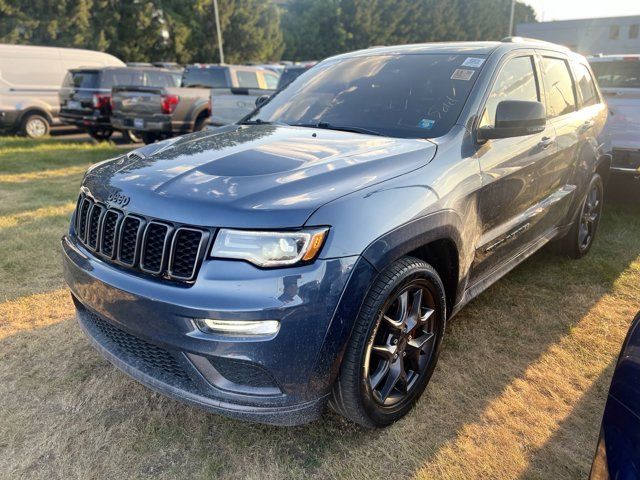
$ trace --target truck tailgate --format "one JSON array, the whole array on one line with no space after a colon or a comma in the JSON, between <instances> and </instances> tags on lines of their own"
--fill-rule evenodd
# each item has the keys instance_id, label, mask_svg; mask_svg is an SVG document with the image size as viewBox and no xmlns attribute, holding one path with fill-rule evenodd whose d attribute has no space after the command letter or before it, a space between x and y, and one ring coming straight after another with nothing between
<instances>
[{"instance_id":1,"label":"truck tailgate","mask_svg":"<svg viewBox=\"0 0 640 480\"><path fill-rule=\"evenodd\" d=\"M164 88L148 87L115 87L113 90L112 99L114 112L127 116L147 116L161 113L161 107L162 95L164 92Z\"/></svg>"}]
</instances>

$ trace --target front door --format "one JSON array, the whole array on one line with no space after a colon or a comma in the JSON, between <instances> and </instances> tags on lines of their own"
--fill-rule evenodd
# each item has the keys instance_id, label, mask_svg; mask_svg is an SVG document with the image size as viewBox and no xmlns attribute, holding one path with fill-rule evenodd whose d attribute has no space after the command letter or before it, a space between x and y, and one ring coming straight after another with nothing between
<instances>
[{"instance_id":1,"label":"front door","mask_svg":"<svg viewBox=\"0 0 640 480\"><path fill-rule=\"evenodd\" d=\"M479 161L483 182L478 201L478 211L482 232L476 247L475 257L471 273L471 285L481 280L524 250L541 234L540 220L544 215L544 201L549 193L541 180L541 167L557 154L556 131L550 123L541 133L511 138L489 140L478 148L477 155ZM543 90L536 66L535 52L515 53L503 62L491 88L478 127L495 126L495 114L498 103L505 100L543 101Z\"/></svg>"}]
</instances>

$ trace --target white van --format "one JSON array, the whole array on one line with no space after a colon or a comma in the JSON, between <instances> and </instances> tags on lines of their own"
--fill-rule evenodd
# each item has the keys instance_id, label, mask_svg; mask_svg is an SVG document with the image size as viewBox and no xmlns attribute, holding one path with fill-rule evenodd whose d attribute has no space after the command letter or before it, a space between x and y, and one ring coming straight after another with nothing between
<instances>
[{"instance_id":1,"label":"white van","mask_svg":"<svg viewBox=\"0 0 640 480\"><path fill-rule=\"evenodd\" d=\"M14 131L34 138L48 134L51 125L56 123L59 110L59 93L64 77L69 69L83 67L126 66L123 62L111 55L101 52L79 49L18 45L0 44L0 129Z\"/></svg>"}]
</instances>

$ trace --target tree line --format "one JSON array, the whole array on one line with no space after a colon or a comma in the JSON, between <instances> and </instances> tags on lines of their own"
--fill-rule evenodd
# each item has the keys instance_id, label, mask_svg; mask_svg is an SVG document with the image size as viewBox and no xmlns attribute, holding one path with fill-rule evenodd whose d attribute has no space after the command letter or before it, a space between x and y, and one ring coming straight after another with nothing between
<instances>
[{"instance_id":1,"label":"tree line","mask_svg":"<svg viewBox=\"0 0 640 480\"><path fill-rule=\"evenodd\" d=\"M293 0L276 2L267 0L218 0L225 59L229 63L320 59L335 54L371 46L439 41L497 40L507 35L511 0ZM182 63L219 61L213 4L212 0L0 0L0 43L41 45L84 48L108 52L126 61L176 61ZM518 2L515 11L515 23L535 21L535 14L531 6Z\"/></svg>"}]
</instances>

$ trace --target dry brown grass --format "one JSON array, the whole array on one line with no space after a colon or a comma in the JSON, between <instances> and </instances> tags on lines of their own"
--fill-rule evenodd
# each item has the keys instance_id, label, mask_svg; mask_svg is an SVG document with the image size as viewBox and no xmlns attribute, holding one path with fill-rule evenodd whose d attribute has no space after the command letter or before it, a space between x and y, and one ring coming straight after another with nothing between
<instances>
[{"instance_id":1,"label":"dry brown grass","mask_svg":"<svg viewBox=\"0 0 640 480\"><path fill-rule=\"evenodd\" d=\"M576 262L540 252L470 304L448 326L443 355L425 395L409 416L384 431L364 431L330 413L320 422L297 428L280 428L248 424L205 413L157 395L119 373L91 349L73 320L73 309L60 278L56 241L66 227L67 215L36 217L0 230L0 300L0 367L0 478L272 478L383 478L405 476L419 478L518 478L565 479L584 478L589 469L613 365L630 320L640 307L640 203L608 205L598 240L589 257ZM24 200L24 205L0 205L0 217L18 215L73 202L80 174L71 174L74 184L66 197L50 188L63 177L44 174L10 191ZM4 160L0 149L0 176L28 172ZM0 183L0 197L18 184ZM18 232L25 238L20 245L9 240ZM86 163L78 149L77 166ZM29 160L29 151L23 151L21 160Z\"/></svg>"}]
</instances>

